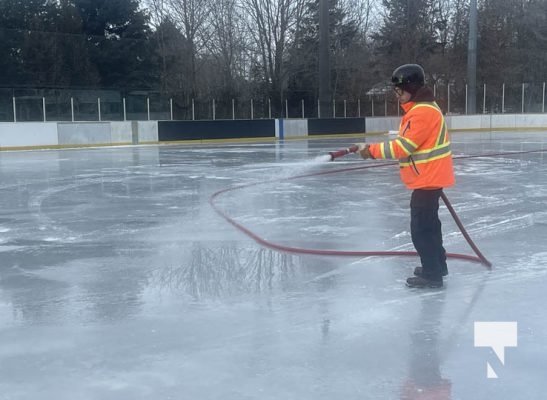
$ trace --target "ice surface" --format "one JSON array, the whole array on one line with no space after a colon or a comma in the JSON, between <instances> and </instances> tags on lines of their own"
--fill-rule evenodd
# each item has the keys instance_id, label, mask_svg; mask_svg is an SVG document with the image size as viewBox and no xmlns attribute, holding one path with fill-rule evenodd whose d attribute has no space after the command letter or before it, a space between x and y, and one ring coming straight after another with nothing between
<instances>
[{"instance_id":1,"label":"ice surface","mask_svg":"<svg viewBox=\"0 0 547 400\"><path fill-rule=\"evenodd\" d=\"M0 153L0 399L395 399L408 398L485 399L545 398L547 365L547 323L544 314L547 278L547 210L547 172L546 133L453 133L457 185L445 192L478 248L493 264L492 270L463 260L449 260L450 273L442 290L410 290L403 284L418 262L415 257L336 257L290 254L264 248L213 210L210 197L219 192L213 203L249 231L273 243L304 248L361 251L413 250L408 227L409 192L400 183L396 165L361 170L366 165L380 165L381 161L363 161L351 154L331 162L320 162L329 151L347 147L356 139L305 140L274 143L202 146L151 146ZM518 346L505 348L503 365L491 348L474 346L474 323L482 321L518 322ZM448 252L473 254L444 206L440 211ZM487 364L499 378L487 379Z\"/></svg>"}]
</instances>

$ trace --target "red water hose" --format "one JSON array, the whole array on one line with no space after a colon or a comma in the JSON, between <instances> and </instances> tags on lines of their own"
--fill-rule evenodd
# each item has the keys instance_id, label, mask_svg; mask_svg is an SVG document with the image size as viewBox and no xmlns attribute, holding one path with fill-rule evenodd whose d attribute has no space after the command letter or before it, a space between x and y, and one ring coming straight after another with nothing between
<instances>
[{"instance_id":1,"label":"red water hose","mask_svg":"<svg viewBox=\"0 0 547 400\"><path fill-rule=\"evenodd\" d=\"M234 187L222 190L215 193L211 196L210 202L213 208L228 222L254 240L265 247L284 252L300 254L307 254L331 256L351 256L355 257L378 256L418 256L417 252L413 251L360 251L334 250L316 249L296 247L278 244L264 239L253 232L241 224L237 222L215 204L214 200L220 195L226 192L246 187L251 185L241 185L243 186ZM446 257L482 263L489 267L492 265L485 259L470 255L451 253L446 253Z\"/></svg>"},{"instance_id":2,"label":"red water hose","mask_svg":"<svg viewBox=\"0 0 547 400\"><path fill-rule=\"evenodd\" d=\"M296 179L305 177L337 173L372 168L377 168L397 164L396 162L385 162L380 164L343 168L334 170L315 172L307 174L296 175L291 177L258 182L226 188L216 192L210 198L210 203L213 209L228 222L254 240L264 246L278 251L301 254L308 254L332 256L352 256L356 257L375 256L418 256L417 252L413 251L356 251L313 249L296 247L283 245L268 241L259 236L241 224L237 222L219 207L215 203L216 198L227 192L271 182ZM489 268L493 265L487 260L474 243L465 229L446 195L442 192L441 196L443 200L454 220L464 237L477 256L454 253L446 253L446 257L481 263L486 267ZM456 159L482 157L487 157L527 153L544 152L544 150L532 150L534 151L511 152L453 157ZM350 148L329 153L332 159L354 152L349 149ZM336 157L331 154L336 153Z\"/></svg>"},{"instance_id":3,"label":"red water hose","mask_svg":"<svg viewBox=\"0 0 547 400\"><path fill-rule=\"evenodd\" d=\"M441 191L441 196L445 204L464 237L475 253L478 257L481 263L487 267L490 268L492 265L484 256L477 247L472 240L460 220L452 206L445 193Z\"/></svg>"}]
</instances>

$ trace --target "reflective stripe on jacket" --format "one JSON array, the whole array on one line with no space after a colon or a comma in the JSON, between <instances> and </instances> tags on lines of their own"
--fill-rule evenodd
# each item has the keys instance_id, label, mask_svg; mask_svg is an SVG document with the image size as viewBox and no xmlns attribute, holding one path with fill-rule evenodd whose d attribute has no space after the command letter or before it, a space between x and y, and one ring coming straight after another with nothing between
<instances>
[{"instance_id":1,"label":"reflective stripe on jacket","mask_svg":"<svg viewBox=\"0 0 547 400\"><path fill-rule=\"evenodd\" d=\"M427 188L445 188L453 185L455 181L454 176L449 135L442 112L436 103L432 102L410 102L400 105L406 113L401 120L398 137L392 140L381 143L371 143L369 149L372 156L378 159L399 159L401 181L410 189Z\"/></svg>"}]
</instances>

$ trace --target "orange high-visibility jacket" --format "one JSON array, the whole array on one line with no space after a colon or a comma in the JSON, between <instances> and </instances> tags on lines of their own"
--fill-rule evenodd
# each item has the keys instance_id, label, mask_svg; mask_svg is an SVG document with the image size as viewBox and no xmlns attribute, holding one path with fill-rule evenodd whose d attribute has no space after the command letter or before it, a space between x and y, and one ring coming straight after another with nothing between
<instances>
[{"instance_id":1,"label":"orange high-visibility jacket","mask_svg":"<svg viewBox=\"0 0 547 400\"><path fill-rule=\"evenodd\" d=\"M381 143L370 143L369 151L374 158L381 159L399 159L400 177L404 184L410 189L427 189L444 188L452 186L455 181L449 135L442 112L436 102L409 102L401 105L405 113L401 120L398 137L392 140Z\"/></svg>"}]
</instances>

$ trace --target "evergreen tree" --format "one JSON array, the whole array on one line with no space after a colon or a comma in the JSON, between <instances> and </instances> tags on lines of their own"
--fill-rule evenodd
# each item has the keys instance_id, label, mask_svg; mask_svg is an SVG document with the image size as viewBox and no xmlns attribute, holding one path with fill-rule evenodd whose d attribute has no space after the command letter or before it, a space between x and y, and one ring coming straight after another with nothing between
<instances>
[{"instance_id":1,"label":"evergreen tree","mask_svg":"<svg viewBox=\"0 0 547 400\"><path fill-rule=\"evenodd\" d=\"M153 72L152 53L149 39L151 32L148 23L148 16L139 7L138 0L72 0L72 4L81 19L82 29L85 36L91 60L97 69L100 77L100 83L103 87L142 88L156 87L157 81Z\"/></svg>"},{"instance_id":2,"label":"evergreen tree","mask_svg":"<svg viewBox=\"0 0 547 400\"><path fill-rule=\"evenodd\" d=\"M385 10L378 33L373 36L380 67L383 71L391 71L400 64L413 63L426 64L432 54L436 51L438 44L434 29L435 25L432 19L435 15L431 0L382 0Z\"/></svg>"},{"instance_id":3,"label":"evergreen tree","mask_svg":"<svg viewBox=\"0 0 547 400\"><path fill-rule=\"evenodd\" d=\"M306 12L289 52L289 80L288 89L290 102L297 105L302 98L311 107L315 107L318 98L319 42L319 0L313 0L307 3ZM359 62L352 62L352 55L359 55L363 50L358 29L354 21L346 20L346 13L340 8L338 0L329 0L329 21L331 77L331 82L334 97L343 96L352 85L352 76L364 66Z\"/></svg>"},{"instance_id":4,"label":"evergreen tree","mask_svg":"<svg viewBox=\"0 0 547 400\"><path fill-rule=\"evenodd\" d=\"M523 58L523 64L525 68L523 76L523 81L530 82L545 82L547 73L545 67L547 64L547 0L538 0L536 1L527 1L523 10L523 17L520 21L521 26L518 45Z\"/></svg>"},{"instance_id":5,"label":"evergreen tree","mask_svg":"<svg viewBox=\"0 0 547 400\"><path fill-rule=\"evenodd\" d=\"M86 46L85 39L81 32L81 25L79 19L74 15L72 7L67 6L67 1L61 1L58 5L53 3L45 3L41 14L29 16L29 29L23 36L23 40L21 48L21 54L24 60L25 83L40 87L87 87L97 85L99 77L97 71L91 63Z\"/></svg>"},{"instance_id":6,"label":"evergreen tree","mask_svg":"<svg viewBox=\"0 0 547 400\"><path fill-rule=\"evenodd\" d=\"M170 18L166 17L159 24L151 37L152 42L157 44L153 64L157 66L157 72L160 83L161 92L174 99L180 107L185 107L191 102L191 86L186 78L190 72L191 66L187 56L188 52L188 44L183 34L178 30L176 26Z\"/></svg>"},{"instance_id":7,"label":"evergreen tree","mask_svg":"<svg viewBox=\"0 0 547 400\"><path fill-rule=\"evenodd\" d=\"M10 0L2 0L0 4L0 51L2 55L0 59L0 66L3 72L1 80L3 84L31 86L44 83L49 72L53 67L55 61L49 53L50 47L52 46L51 33L53 21L52 16L53 7L43 1L37 0L20 1Z\"/></svg>"}]
</instances>

